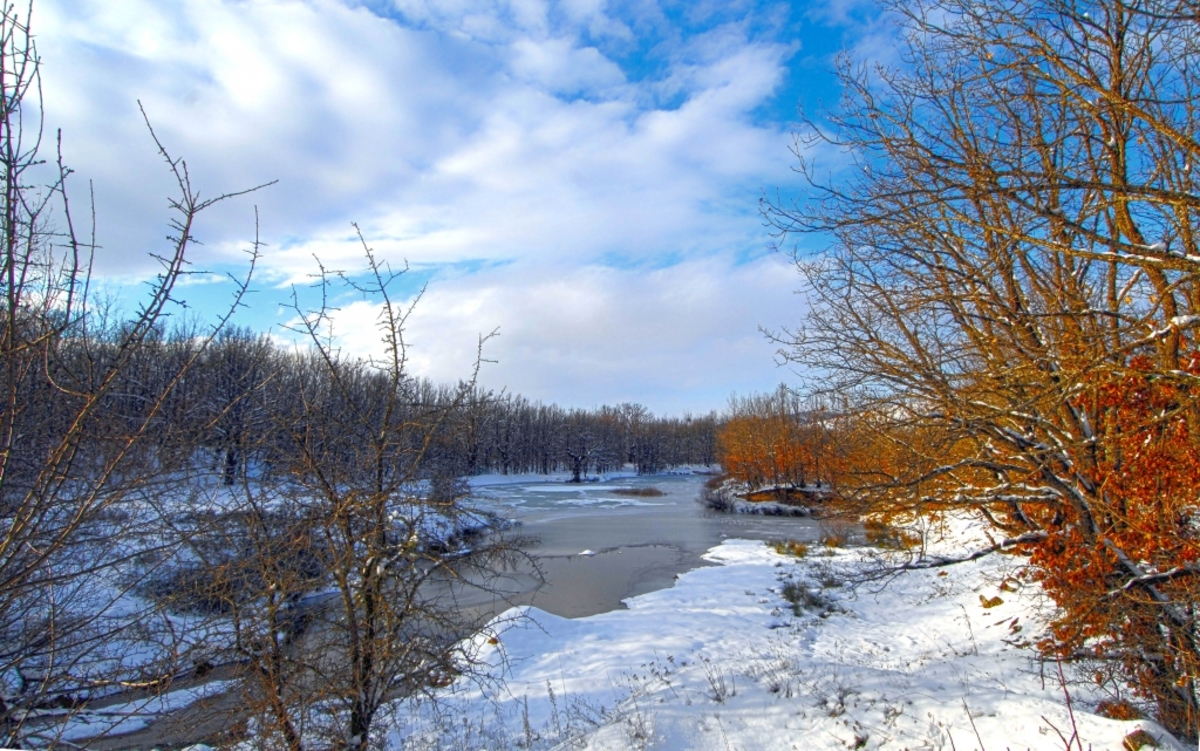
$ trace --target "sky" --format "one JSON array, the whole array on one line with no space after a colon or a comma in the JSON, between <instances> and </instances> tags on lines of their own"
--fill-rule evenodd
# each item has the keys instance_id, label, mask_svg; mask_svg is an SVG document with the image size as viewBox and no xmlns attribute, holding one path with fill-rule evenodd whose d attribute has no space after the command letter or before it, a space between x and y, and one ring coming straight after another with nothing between
<instances>
[{"instance_id":1,"label":"sky","mask_svg":"<svg viewBox=\"0 0 1200 751\"><path fill-rule=\"evenodd\" d=\"M276 182L208 209L199 217L184 296L191 314L208 321L229 303L256 232L263 246L238 323L285 336L292 289L305 307L318 300L310 285L318 265L356 277L366 265L354 223L381 262L409 271L391 287L393 301L406 306L425 288L405 327L412 374L450 383L470 375L481 335L498 332L483 348L482 386L572 408L635 401L662 415L722 409L731 394L768 390L795 379L762 331L798 325L805 307L790 255L777 251L757 209L763 196L790 199L803 189L791 152L801 116L837 102L833 56L844 50L869 58L889 34L864 0L801 2L628 0L36 0L31 23L41 57L45 119L50 132L60 128L75 208L95 197L97 286L120 299L133 299L158 269L152 255L166 250L173 180L138 107L172 157L182 157L202 198ZM379 299L341 290L331 296L333 335L344 353L366 356L379 352Z\"/></svg>"}]
</instances>

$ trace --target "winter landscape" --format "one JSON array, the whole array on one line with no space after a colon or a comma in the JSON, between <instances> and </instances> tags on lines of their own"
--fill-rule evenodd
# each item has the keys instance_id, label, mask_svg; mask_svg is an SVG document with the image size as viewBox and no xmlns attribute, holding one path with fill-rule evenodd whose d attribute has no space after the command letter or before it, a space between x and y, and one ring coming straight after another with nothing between
<instances>
[{"instance_id":1,"label":"winter landscape","mask_svg":"<svg viewBox=\"0 0 1200 751\"><path fill-rule=\"evenodd\" d=\"M0 10L0 748L372 751L630 749L886 749L890 751L1182 751L1200 744L1200 199L1194 166L1200 157L1200 17L1192 0L814 0L252 0L21 0Z\"/></svg>"}]
</instances>

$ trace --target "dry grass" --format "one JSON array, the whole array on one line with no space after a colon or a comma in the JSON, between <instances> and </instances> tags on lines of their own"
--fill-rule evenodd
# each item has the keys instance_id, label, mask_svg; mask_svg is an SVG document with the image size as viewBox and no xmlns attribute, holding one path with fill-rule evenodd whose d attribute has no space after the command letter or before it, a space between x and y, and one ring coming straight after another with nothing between
<instances>
[{"instance_id":1,"label":"dry grass","mask_svg":"<svg viewBox=\"0 0 1200 751\"><path fill-rule=\"evenodd\" d=\"M866 519L863 524L866 540L869 544L882 548L901 550L911 549L920 545L922 541L920 535L912 531L897 527L875 519Z\"/></svg>"},{"instance_id":2,"label":"dry grass","mask_svg":"<svg viewBox=\"0 0 1200 751\"><path fill-rule=\"evenodd\" d=\"M1096 710L1096 714L1109 719L1127 721L1141 719L1143 715L1133 704L1126 700L1122 699L1117 699L1113 700L1103 700L1098 703Z\"/></svg>"},{"instance_id":3,"label":"dry grass","mask_svg":"<svg viewBox=\"0 0 1200 751\"><path fill-rule=\"evenodd\" d=\"M665 492L655 487L643 487L639 488L629 487L625 487L610 491L614 494L623 496L644 497L660 497L666 495Z\"/></svg>"},{"instance_id":4,"label":"dry grass","mask_svg":"<svg viewBox=\"0 0 1200 751\"><path fill-rule=\"evenodd\" d=\"M718 474L705 481L704 486L709 489L714 490L720 487L730 476L727 474Z\"/></svg>"},{"instance_id":5,"label":"dry grass","mask_svg":"<svg viewBox=\"0 0 1200 751\"><path fill-rule=\"evenodd\" d=\"M800 541L794 540L777 540L769 543L772 548L780 555L788 555L798 558L802 558L806 556L808 552L808 546Z\"/></svg>"}]
</instances>

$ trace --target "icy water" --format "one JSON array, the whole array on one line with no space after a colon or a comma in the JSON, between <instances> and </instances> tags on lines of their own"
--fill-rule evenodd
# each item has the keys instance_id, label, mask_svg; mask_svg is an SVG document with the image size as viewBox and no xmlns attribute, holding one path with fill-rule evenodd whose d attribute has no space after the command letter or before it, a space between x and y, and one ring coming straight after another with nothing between
<instances>
[{"instance_id":1,"label":"icy water","mask_svg":"<svg viewBox=\"0 0 1200 751\"><path fill-rule=\"evenodd\" d=\"M626 598L672 586L677 575L707 564L700 557L723 540L736 538L762 540L788 538L811 542L819 537L816 521L804 518L715 513L696 501L707 477L689 474L623 478L601 483L578 484L534 482L479 487L472 493L476 499L488 499L521 524L517 531L538 541L530 550L537 557L545 582L540 588L530 570L515 570L512 581L515 595L507 601L513 604L531 604L557 615L575 618L619 609ZM664 492L660 497L621 496L614 490L652 487Z\"/></svg>"}]
</instances>

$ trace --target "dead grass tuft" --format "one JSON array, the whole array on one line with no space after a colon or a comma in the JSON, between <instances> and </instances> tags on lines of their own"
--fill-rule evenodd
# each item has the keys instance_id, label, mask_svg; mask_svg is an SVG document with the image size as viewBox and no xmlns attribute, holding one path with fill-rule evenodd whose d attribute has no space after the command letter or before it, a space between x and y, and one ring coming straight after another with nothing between
<instances>
[{"instance_id":1,"label":"dead grass tuft","mask_svg":"<svg viewBox=\"0 0 1200 751\"><path fill-rule=\"evenodd\" d=\"M623 496L642 497L660 497L666 495L665 492L655 487L643 487L639 488L631 487L624 487L610 491L614 494Z\"/></svg>"}]
</instances>

